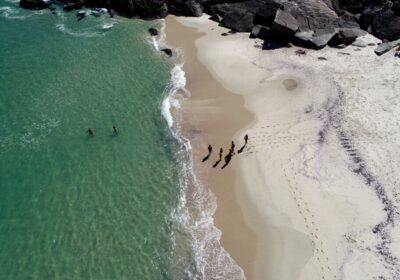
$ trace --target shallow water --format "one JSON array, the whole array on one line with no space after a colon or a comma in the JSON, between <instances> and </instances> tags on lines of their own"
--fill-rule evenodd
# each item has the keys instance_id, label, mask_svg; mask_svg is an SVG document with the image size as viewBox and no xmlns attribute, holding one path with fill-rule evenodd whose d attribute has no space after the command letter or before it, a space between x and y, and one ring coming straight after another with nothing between
<instances>
[{"instance_id":1,"label":"shallow water","mask_svg":"<svg viewBox=\"0 0 400 280\"><path fill-rule=\"evenodd\" d=\"M169 78L170 64L149 46L147 28L156 23L105 17L88 17L78 22L74 13L42 11L38 12L19 9L16 1L0 0L0 157L0 279L176 279L174 270L186 271L185 266L176 268L176 255L172 256L171 215L177 204L179 192L174 152L177 146L160 111L161 104ZM88 127L94 128L94 136L90 137L85 133ZM112 135L112 125L118 126L119 135Z\"/></svg>"}]
</instances>

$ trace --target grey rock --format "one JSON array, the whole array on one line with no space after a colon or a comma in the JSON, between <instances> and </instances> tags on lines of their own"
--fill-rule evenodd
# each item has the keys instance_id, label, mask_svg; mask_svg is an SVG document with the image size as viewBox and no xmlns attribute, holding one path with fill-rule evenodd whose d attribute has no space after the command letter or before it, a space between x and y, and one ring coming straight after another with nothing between
<instances>
[{"instance_id":1,"label":"grey rock","mask_svg":"<svg viewBox=\"0 0 400 280\"><path fill-rule=\"evenodd\" d=\"M271 29L271 33L279 40L290 40L294 35L299 28L299 25L297 21L291 14L287 12L282 10L278 10Z\"/></svg>"},{"instance_id":2,"label":"grey rock","mask_svg":"<svg viewBox=\"0 0 400 280\"><path fill-rule=\"evenodd\" d=\"M303 46L316 49L321 49L325 47L331 39L335 36L336 32L335 30L331 29L320 29L315 31L302 32L298 32L295 34L295 38L296 42L297 43Z\"/></svg>"},{"instance_id":3,"label":"grey rock","mask_svg":"<svg viewBox=\"0 0 400 280\"><path fill-rule=\"evenodd\" d=\"M378 46L375 50L375 53L380 56L388 52L392 49L400 45L400 39L398 39L398 40L390 42L383 43Z\"/></svg>"},{"instance_id":4,"label":"grey rock","mask_svg":"<svg viewBox=\"0 0 400 280\"><path fill-rule=\"evenodd\" d=\"M365 34L365 32L363 32L358 28L339 28L338 32L332 39L329 43L330 46L336 46L342 44L348 45L354 42L357 38L357 37L361 36Z\"/></svg>"},{"instance_id":5,"label":"grey rock","mask_svg":"<svg viewBox=\"0 0 400 280\"><path fill-rule=\"evenodd\" d=\"M249 12L235 11L225 15L220 23L224 26L238 32L250 32L254 26L253 22L254 14L253 14Z\"/></svg>"}]
</instances>

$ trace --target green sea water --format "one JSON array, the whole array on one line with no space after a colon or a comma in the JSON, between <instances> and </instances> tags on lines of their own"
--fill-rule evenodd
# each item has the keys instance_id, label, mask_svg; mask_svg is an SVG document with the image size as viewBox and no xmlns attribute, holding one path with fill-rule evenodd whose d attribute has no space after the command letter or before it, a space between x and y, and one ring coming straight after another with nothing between
<instances>
[{"instance_id":1,"label":"green sea water","mask_svg":"<svg viewBox=\"0 0 400 280\"><path fill-rule=\"evenodd\" d=\"M163 56L154 50L148 42L147 29L156 23L103 16L99 18L90 17L78 22L74 13L21 11L16 1L0 0L0 279L172 279L171 268L174 261L171 257L170 217L179 197L178 178L173 156L174 142L159 109L169 80L171 66ZM85 132L90 126L95 132L91 138ZM120 133L114 136L111 129L115 124Z\"/></svg>"}]
</instances>

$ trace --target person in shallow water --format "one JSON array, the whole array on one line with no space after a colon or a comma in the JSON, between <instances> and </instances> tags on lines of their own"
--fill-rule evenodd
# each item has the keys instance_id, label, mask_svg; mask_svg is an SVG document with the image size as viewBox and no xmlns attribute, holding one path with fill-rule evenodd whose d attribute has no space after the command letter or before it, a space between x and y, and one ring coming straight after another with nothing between
<instances>
[{"instance_id":1,"label":"person in shallow water","mask_svg":"<svg viewBox=\"0 0 400 280\"><path fill-rule=\"evenodd\" d=\"M89 135L89 136L93 136L94 134L93 130L90 128L89 129L88 127L87 132Z\"/></svg>"},{"instance_id":2,"label":"person in shallow water","mask_svg":"<svg viewBox=\"0 0 400 280\"><path fill-rule=\"evenodd\" d=\"M116 126L113 126L113 132L115 135L118 134L118 130L117 130Z\"/></svg>"},{"instance_id":3,"label":"person in shallow water","mask_svg":"<svg viewBox=\"0 0 400 280\"><path fill-rule=\"evenodd\" d=\"M210 144L208 147L208 155L203 158L202 162L204 162L209 159L210 156L212 152L212 147Z\"/></svg>"}]
</instances>

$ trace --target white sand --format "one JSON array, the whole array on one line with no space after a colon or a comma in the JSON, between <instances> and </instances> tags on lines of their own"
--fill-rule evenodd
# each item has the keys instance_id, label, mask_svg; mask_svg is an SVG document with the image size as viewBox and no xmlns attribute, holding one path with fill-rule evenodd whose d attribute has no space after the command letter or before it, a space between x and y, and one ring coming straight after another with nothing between
<instances>
[{"instance_id":1,"label":"white sand","mask_svg":"<svg viewBox=\"0 0 400 280\"><path fill-rule=\"evenodd\" d=\"M320 51L307 51L307 55L299 56L295 54L296 48L262 51L259 47L261 41L248 39L248 34L219 35L227 30L204 18L178 18L179 22L207 33L195 42L199 50L199 58L219 81L230 91L241 94L245 97L246 105L258 118L250 127L238 133L235 140L240 146L244 134L248 133L250 139L248 149L232 161L238 178L235 191L246 220L258 236L257 259L253 268L254 279L282 280L307 279L400 279L400 231L398 224L400 197L400 114L399 97L400 59L395 59L392 52L378 58L373 52L374 46L363 48L351 46L342 50L326 48ZM379 222L383 224L376 234L372 230ZM376 42L375 38L368 35L364 40ZM318 60L322 56L328 60Z\"/></svg>"}]
</instances>

